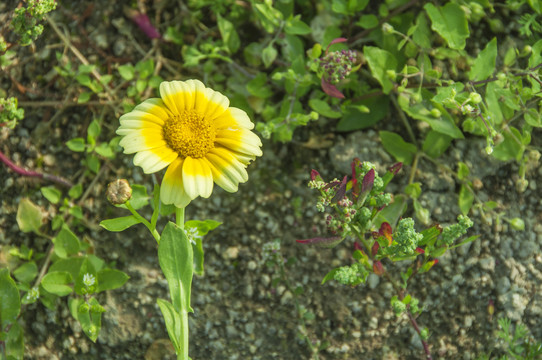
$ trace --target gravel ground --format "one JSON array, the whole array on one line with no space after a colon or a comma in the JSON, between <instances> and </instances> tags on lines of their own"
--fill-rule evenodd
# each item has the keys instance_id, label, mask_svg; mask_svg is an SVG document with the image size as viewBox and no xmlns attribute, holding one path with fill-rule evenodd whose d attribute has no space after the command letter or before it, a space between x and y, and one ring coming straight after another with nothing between
<instances>
[{"instance_id":1,"label":"gravel ground","mask_svg":"<svg viewBox=\"0 0 542 360\"><path fill-rule=\"evenodd\" d=\"M335 124L322 122L297 132L294 143L285 144L264 143L264 156L249 167L249 181L234 195L216 188L211 199L197 199L187 210L187 219L214 219L224 223L204 240L206 276L194 278L192 295L193 314L190 318L190 354L193 359L306 359L311 357L307 345L297 336L300 326L296 310L296 300L315 316L306 325L310 339L330 342L320 354L320 359L423 359L421 343L405 317L396 318L389 305L394 290L377 276L371 276L366 285L350 289L332 282L321 285L321 279L332 267L350 264L352 241L346 241L334 249L317 249L299 245L294 239L311 237L323 231L325 223L314 208L315 196L306 186L311 168L317 169L328 179L350 173L349 164L353 157L376 163L381 171L394 162L381 146L377 133L371 130L334 135L330 147L318 150L308 149L301 144L312 134L328 134ZM517 164L494 161L484 153L485 142L476 138L454 141L453 148L438 160L443 164L467 163L481 185L476 195L483 201L496 201L506 218L521 217L526 222L525 231L513 231L505 221L498 222L475 211L471 216L475 224L468 235L481 234L479 239L440 258L437 266L413 282L411 292L420 299L425 309L417 321L431 330L430 345L436 359L474 359L481 353L501 354L501 346L496 337L497 319L504 316L526 325L536 339L542 339L542 254L542 194L536 180L542 176L542 167L532 169L527 176L531 183L524 193L515 192L514 178L518 172ZM124 287L99 296L106 309L102 330L96 344L89 341L69 312L64 298L52 312L39 303L27 307L20 321L25 330L26 359L174 359L156 299L168 297L167 284L159 269L154 240L141 225L122 233L110 233L96 226L101 220L126 214L105 202L104 189L109 181L122 177L151 187L151 179L131 164L131 157L119 155L95 181L83 206L86 225L75 230L93 245L98 255L132 277ZM89 107L28 107L24 121L13 131L0 128L0 150L21 166L63 176L76 184L81 178L88 187L93 178L84 178L80 170L81 154L71 152L64 144L68 139L84 135L89 122L101 109ZM20 232L15 219L19 201L27 196L51 218L58 210L44 199L38 189L45 183L29 178L22 178L0 165L0 247L26 245L41 252L46 252L49 240ZM415 180L422 183L421 204L430 210L432 221L444 225L454 222L459 210L457 203L458 183L429 162L420 161ZM100 16L118 13L115 5L98 9L84 24L92 46L85 50L90 59L100 57L92 48L113 49L114 56L131 58L131 38L115 28L122 21L99 22ZM51 32L40 39L35 53L28 48L21 49L20 58L23 63L9 74L30 90L39 89L35 82L39 74L48 74L56 62L52 49L58 46L58 40ZM282 257L297 259L285 269L292 286L303 288L303 294L295 296L284 283L274 283L279 274L276 268L266 266L263 255L264 244L280 239ZM58 80L44 93L29 91L18 96L20 101L40 100L49 95L60 101L62 96L54 93ZM406 166L389 187L399 192L407 182L410 168ZM384 119L379 126L400 132L391 119ZM110 130L117 126L117 118L107 113ZM16 86L3 76L2 89L7 90ZM534 145L541 146L536 129L532 136ZM54 15L59 21L68 15L58 10ZM488 312L490 301L496 305L492 317Z\"/></svg>"}]
</instances>

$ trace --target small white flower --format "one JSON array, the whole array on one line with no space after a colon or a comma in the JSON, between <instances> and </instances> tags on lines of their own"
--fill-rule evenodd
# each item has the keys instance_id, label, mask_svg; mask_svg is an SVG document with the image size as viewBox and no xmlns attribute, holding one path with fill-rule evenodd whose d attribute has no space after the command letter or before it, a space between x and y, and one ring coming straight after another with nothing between
<instances>
[{"instance_id":1,"label":"small white flower","mask_svg":"<svg viewBox=\"0 0 542 360\"><path fill-rule=\"evenodd\" d=\"M26 295L26 299L29 301L36 301L39 297L39 289L38 287L34 287L28 291Z\"/></svg>"},{"instance_id":2,"label":"small white flower","mask_svg":"<svg viewBox=\"0 0 542 360\"><path fill-rule=\"evenodd\" d=\"M86 273L83 277L83 284L87 287L89 287L95 284L95 278L92 274Z\"/></svg>"},{"instance_id":3,"label":"small white flower","mask_svg":"<svg viewBox=\"0 0 542 360\"><path fill-rule=\"evenodd\" d=\"M203 238L203 236L199 235L199 233L198 229L194 227L190 227L185 229L185 233L188 239L191 243L195 245L196 244L196 240L199 239Z\"/></svg>"}]
</instances>

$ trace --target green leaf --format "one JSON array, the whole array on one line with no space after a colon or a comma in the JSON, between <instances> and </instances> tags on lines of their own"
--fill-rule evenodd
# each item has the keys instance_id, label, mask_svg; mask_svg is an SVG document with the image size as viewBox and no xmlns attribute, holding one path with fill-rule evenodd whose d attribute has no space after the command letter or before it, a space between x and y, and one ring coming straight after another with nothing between
<instances>
[{"instance_id":1,"label":"green leaf","mask_svg":"<svg viewBox=\"0 0 542 360\"><path fill-rule=\"evenodd\" d=\"M324 277L321 283L322 285L326 283L327 281L332 280L335 278L335 274L339 271L339 268L335 268L328 272Z\"/></svg>"},{"instance_id":2,"label":"green leaf","mask_svg":"<svg viewBox=\"0 0 542 360\"><path fill-rule=\"evenodd\" d=\"M85 103L89 101L92 95L92 93L90 92L85 91L85 92L80 93L78 97L77 103L80 104L81 104ZM73 149L71 150L76 151L78 150L73 150Z\"/></svg>"},{"instance_id":3,"label":"green leaf","mask_svg":"<svg viewBox=\"0 0 542 360\"><path fill-rule=\"evenodd\" d=\"M393 89L394 85L388 75L388 70L396 71L397 65L397 61L394 55L387 51L377 47L365 46L363 50L366 59L372 74L382 86L384 94L388 94Z\"/></svg>"},{"instance_id":4,"label":"green leaf","mask_svg":"<svg viewBox=\"0 0 542 360\"><path fill-rule=\"evenodd\" d=\"M405 142L401 136L395 133L386 131L380 131L379 134L383 145L386 151L392 155L397 161L402 162L406 164L411 164L414 155L417 151L416 145L406 142Z\"/></svg>"},{"instance_id":5,"label":"green leaf","mask_svg":"<svg viewBox=\"0 0 542 360\"><path fill-rule=\"evenodd\" d=\"M77 78L75 78L78 83L84 86L90 86L91 80L89 76L85 74L80 74L75 77Z\"/></svg>"},{"instance_id":6,"label":"green leaf","mask_svg":"<svg viewBox=\"0 0 542 360\"><path fill-rule=\"evenodd\" d=\"M309 106L315 111L319 113L319 114L328 118L340 118L343 114L339 111L332 110L328 103L324 101L319 99L314 98L309 100Z\"/></svg>"},{"instance_id":7,"label":"green leaf","mask_svg":"<svg viewBox=\"0 0 542 360\"><path fill-rule=\"evenodd\" d=\"M343 116L337 125L337 131L350 131L368 128L372 126L385 117L389 111L389 96L379 96L377 97L371 97L355 103L353 103L346 107Z\"/></svg>"},{"instance_id":8,"label":"green leaf","mask_svg":"<svg viewBox=\"0 0 542 360\"><path fill-rule=\"evenodd\" d=\"M112 219L102 220L99 225L109 231L114 232L119 232L124 230L132 226L141 223L133 214L128 216L120 217Z\"/></svg>"},{"instance_id":9,"label":"green leaf","mask_svg":"<svg viewBox=\"0 0 542 360\"><path fill-rule=\"evenodd\" d=\"M267 98L274 94L268 84L267 74L261 72L248 82L246 86L248 92L252 95L262 98Z\"/></svg>"},{"instance_id":10,"label":"green leaf","mask_svg":"<svg viewBox=\"0 0 542 360\"><path fill-rule=\"evenodd\" d=\"M495 70L497 53L497 39L494 37L478 55L469 73L469 79L472 81L479 81L484 80L491 76Z\"/></svg>"},{"instance_id":11,"label":"green leaf","mask_svg":"<svg viewBox=\"0 0 542 360\"><path fill-rule=\"evenodd\" d=\"M427 3L424 7L432 23L432 28L447 41L448 45L451 49L460 50L464 49L466 42L466 40L469 36L469 31L467 18L465 13L459 5L449 1L445 6L436 8L432 3Z\"/></svg>"},{"instance_id":12,"label":"green leaf","mask_svg":"<svg viewBox=\"0 0 542 360\"><path fill-rule=\"evenodd\" d=\"M426 136L422 147L424 152L428 155L433 158L437 158L441 156L448 148L451 143L452 139L450 136L441 133L433 130L430 130Z\"/></svg>"},{"instance_id":13,"label":"green leaf","mask_svg":"<svg viewBox=\"0 0 542 360\"><path fill-rule=\"evenodd\" d=\"M180 354L181 352L181 345L179 341L181 337L181 319L179 313L176 311L171 303L165 300L161 299L157 299L157 303L159 306L164 319L168 334L177 353Z\"/></svg>"},{"instance_id":14,"label":"green leaf","mask_svg":"<svg viewBox=\"0 0 542 360\"><path fill-rule=\"evenodd\" d=\"M62 195L61 191L51 186L47 186L49 187L42 187L40 190L42 194L47 200L53 204L57 204L60 200Z\"/></svg>"},{"instance_id":15,"label":"green leaf","mask_svg":"<svg viewBox=\"0 0 542 360\"><path fill-rule=\"evenodd\" d=\"M132 184L134 185L131 185L132 189L132 198L130 199L130 203L135 210L137 210L147 205L148 205L150 196L147 194L147 190L145 186L136 184ZM124 204L116 206L122 208L127 209L126 205L125 206Z\"/></svg>"},{"instance_id":16,"label":"green leaf","mask_svg":"<svg viewBox=\"0 0 542 360\"><path fill-rule=\"evenodd\" d=\"M542 39L537 41L534 45L532 45L531 55L529 58L529 67L532 68L536 67L542 63Z\"/></svg>"},{"instance_id":17,"label":"green leaf","mask_svg":"<svg viewBox=\"0 0 542 360\"><path fill-rule=\"evenodd\" d=\"M16 279L21 282L29 284L38 274L38 268L34 261L30 261L30 262L25 263L12 272L14 273L13 274Z\"/></svg>"},{"instance_id":18,"label":"green leaf","mask_svg":"<svg viewBox=\"0 0 542 360\"><path fill-rule=\"evenodd\" d=\"M97 277L98 287L97 292L101 292L103 291L115 289L120 287L125 284L129 277L126 273L115 269L105 269L98 272Z\"/></svg>"},{"instance_id":19,"label":"green leaf","mask_svg":"<svg viewBox=\"0 0 542 360\"><path fill-rule=\"evenodd\" d=\"M278 53L276 49L274 48L273 43L271 43L265 48L264 49L262 53L262 60L264 64L265 68L268 68L274 61L277 56Z\"/></svg>"},{"instance_id":20,"label":"green leaf","mask_svg":"<svg viewBox=\"0 0 542 360\"><path fill-rule=\"evenodd\" d=\"M97 339L101 328L101 318L102 314L105 310L103 308L95 298L92 296L86 304L82 299L76 303L77 309L77 319L81 325L81 327L86 335L95 343Z\"/></svg>"},{"instance_id":21,"label":"green leaf","mask_svg":"<svg viewBox=\"0 0 542 360\"><path fill-rule=\"evenodd\" d=\"M55 246L54 251L57 256L64 259L71 255L77 254L80 249L80 242L76 235L64 224L56 237L52 240Z\"/></svg>"},{"instance_id":22,"label":"green leaf","mask_svg":"<svg viewBox=\"0 0 542 360\"><path fill-rule=\"evenodd\" d=\"M160 266L167 280L174 309L178 312L184 311L187 312L192 312L190 305L190 297L193 272L193 252L192 247L186 236L185 231L170 221L163 230L158 250L158 254Z\"/></svg>"},{"instance_id":23,"label":"green leaf","mask_svg":"<svg viewBox=\"0 0 542 360\"><path fill-rule=\"evenodd\" d=\"M101 143L93 149L98 154L102 156L110 159L114 158L114 152L112 148L106 143Z\"/></svg>"},{"instance_id":24,"label":"green leaf","mask_svg":"<svg viewBox=\"0 0 542 360\"><path fill-rule=\"evenodd\" d=\"M85 140L82 138L76 138L69 140L66 144L70 150L74 151L75 152L83 152L85 149Z\"/></svg>"},{"instance_id":25,"label":"green leaf","mask_svg":"<svg viewBox=\"0 0 542 360\"><path fill-rule=\"evenodd\" d=\"M289 19L286 23L285 27L285 31L287 34L296 35L306 35L311 33L312 31L309 25L300 20L301 15L297 15L293 18Z\"/></svg>"},{"instance_id":26,"label":"green leaf","mask_svg":"<svg viewBox=\"0 0 542 360\"><path fill-rule=\"evenodd\" d=\"M470 171L467 165L463 162L459 162L458 165L458 171L457 169L458 179L461 180L466 180L469 175Z\"/></svg>"},{"instance_id":27,"label":"green leaf","mask_svg":"<svg viewBox=\"0 0 542 360\"><path fill-rule=\"evenodd\" d=\"M474 199L474 194L470 191L468 187L462 184L460 189L459 196L459 202L458 200L459 207L463 215L467 215L469 212L472 206Z\"/></svg>"},{"instance_id":28,"label":"green leaf","mask_svg":"<svg viewBox=\"0 0 542 360\"><path fill-rule=\"evenodd\" d=\"M87 130L87 136L89 136L93 138L93 139L97 139L101 131L101 127L99 121L95 119L89 124L89 126Z\"/></svg>"},{"instance_id":29,"label":"green leaf","mask_svg":"<svg viewBox=\"0 0 542 360\"><path fill-rule=\"evenodd\" d=\"M0 271L0 330L4 330L9 325L13 324L16 320L20 312L21 305L19 292L14 281L10 276L8 268L2 268Z\"/></svg>"},{"instance_id":30,"label":"green leaf","mask_svg":"<svg viewBox=\"0 0 542 360\"><path fill-rule=\"evenodd\" d=\"M395 225L399 219L404 213L407 207L407 197L404 195L398 195L394 197L393 202L386 207L377 214L373 221L374 228L378 229L383 222L387 222L395 229Z\"/></svg>"},{"instance_id":31,"label":"green leaf","mask_svg":"<svg viewBox=\"0 0 542 360\"><path fill-rule=\"evenodd\" d=\"M241 42L238 34L236 30L234 25L229 21L218 14L217 17L217 21L220 33L222 37L224 43L229 50L231 54L235 53L240 48Z\"/></svg>"},{"instance_id":32,"label":"green leaf","mask_svg":"<svg viewBox=\"0 0 542 360\"><path fill-rule=\"evenodd\" d=\"M524 145L522 143L523 138L519 130L511 126L507 129L510 131L505 131L502 133L504 140L494 148L492 155L497 159L502 161L506 161L516 159L518 162L521 158L525 149Z\"/></svg>"},{"instance_id":33,"label":"green leaf","mask_svg":"<svg viewBox=\"0 0 542 360\"><path fill-rule=\"evenodd\" d=\"M84 257L78 274L75 280L74 289L77 295L86 295L95 293L97 289L97 272L92 261L91 261L89 257ZM85 276L89 275L95 278L95 284L88 286L85 283Z\"/></svg>"},{"instance_id":34,"label":"green leaf","mask_svg":"<svg viewBox=\"0 0 542 360\"><path fill-rule=\"evenodd\" d=\"M154 70L154 61L151 57L147 60L138 62L135 67L135 69L139 74L138 79L139 77L138 81L140 81L140 79L146 79L153 74ZM144 90L144 87L143 90L139 90L140 92ZM146 80L145 82L145 87L146 85Z\"/></svg>"},{"instance_id":35,"label":"green leaf","mask_svg":"<svg viewBox=\"0 0 542 360\"><path fill-rule=\"evenodd\" d=\"M208 232L213 230L217 228L218 226L222 224L223 223L213 220L208 219L203 221L199 220L191 220L186 222L185 225L185 229L192 228L196 228L200 236L205 236Z\"/></svg>"},{"instance_id":36,"label":"green leaf","mask_svg":"<svg viewBox=\"0 0 542 360\"><path fill-rule=\"evenodd\" d=\"M79 198L82 194L83 190L82 184L78 184L76 185L75 185L69 190L68 194L70 198L75 199Z\"/></svg>"},{"instance_id":37,"label":"green leaf","mask_svg":"<svg viewBox=\"0 0 542 360\"><path fill-rule=\"evenodd\" d=\"M6 351L8 355L7 359L12 360L16 360L23 359L24 353L24 332L21 326L17 322L13 322L11 327L7 333L6 338Z\"/></svg>"},{"instance_id":38,"label":"green leaf","mask_svg":"<svg viewBox=\"0 0 542 360\"><path fill-rule=\"evenodd\" d=\"M135 74L135 70L132 64L126 64L118 67L118 69L117 69L120 75L124 80L129 81L133 79Z\"/></svg>"},{"instance_id":39,"label":"green leaf","mask_svg":"<svg viewBox=\"0 0 542 360\"><path fill-rule=\"evenodd\" d=\"M49 267L49 272L69 272L73 279L77 278L79 274L80 269L84 259L83 257L69 257L71 258L62 259L58 260L52 264L50 268Z\"/></svg>"},{"instance_id":40,"label":"green leaf","mask_svg":"<svg viewBox=\"0 0 542 360\"><path fill-rule=\"evenodd\" d=\"M50 271L42 278L41 286L48 292L55 295L60 296L65 296L70 294L74 291L68 284L72 283L73 279L70 273L66 271Z\"/></svg>"},{"instance_id":41,"label":"green leaf","mask_svg":"<svg viewBox=\"0 0 542 360\"><path fill-rule=\"evenodd\" d=\"M17 223L19 227L22 232L38 232L42 224L43 215L40 207L31 202L28 198L24 198L19 202L16 218Z\"/></svg>"}]
</instances>

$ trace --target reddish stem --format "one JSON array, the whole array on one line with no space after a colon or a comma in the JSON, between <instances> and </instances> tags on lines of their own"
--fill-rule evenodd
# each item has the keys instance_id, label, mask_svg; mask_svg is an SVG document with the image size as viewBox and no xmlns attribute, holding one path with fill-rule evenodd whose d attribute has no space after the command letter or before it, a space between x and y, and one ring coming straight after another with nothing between
<instances>
[{"instance_id":1,"label":"reddish stem","mask_svg":"<svg viewBox=\"0 0 542 360\"><path fill-rule=\"evenodd\" d=\"M24 169L24 168L20 167L14 163L4 154L0 150L0 160L8 166L12 170L16 173L23 176L34 177L41 178L62 185L66 187L71 187L74 185L67 180L57 176L44 173L41 173Z\"/></svg>"}]
</instances>

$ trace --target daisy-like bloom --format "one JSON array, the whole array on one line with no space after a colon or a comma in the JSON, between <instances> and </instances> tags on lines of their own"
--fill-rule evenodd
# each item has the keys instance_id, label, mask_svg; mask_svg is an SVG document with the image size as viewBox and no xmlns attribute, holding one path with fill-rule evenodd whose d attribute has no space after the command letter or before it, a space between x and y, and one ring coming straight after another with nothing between
<instances>
[{"instance_id":1,"label":"daisy-like bloom","mask_svg":"<svg viewBox=\"0 0 542 360\"><path fill-rule=\"evenodd\" d=\"M229 106L229 100L222 94L206 87L198 80L180 81L162 82L160 86L160 98L153 98L146 100L128 113L120 117L120 126L116 133L122 136L120 143L126 154L137 153L134 157L134 164L141 167L147 174L159 171L167 167L160 190L161 201L165 204L173 204L178 207L184 207L192 200L199 196L206 198L212 194L213 182L229 192L236 192L239 184L248 180L246 166L257 156L262 156L261 141L251 130L255 126L243 110Z\"/></svg>"}]
</instances>

